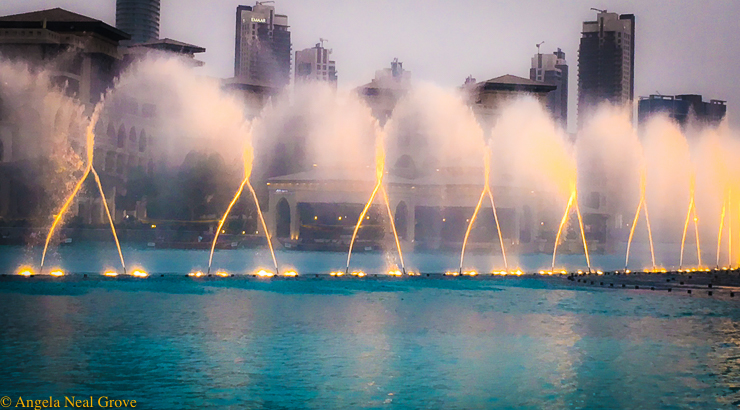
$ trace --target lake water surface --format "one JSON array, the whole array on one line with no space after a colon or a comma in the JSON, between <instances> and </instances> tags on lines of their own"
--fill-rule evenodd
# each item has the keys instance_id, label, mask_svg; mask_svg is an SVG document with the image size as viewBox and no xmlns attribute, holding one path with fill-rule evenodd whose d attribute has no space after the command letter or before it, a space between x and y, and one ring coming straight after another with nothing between
<instances>
[{"instance_id":1,"label":"lake water surface","mask_svg":"<svg viewBox=\"0 0 740 410\"><path fill-rule=\"evenodd\" d=\"M628 290L575 288L566 280L547 278L459 279L341 279L304 277L290 280L261 280L244 278L194 279L183 276L192 260L202 258L202 252L141 251L140 263L167 274L143 279L72 275L60 279L0 277L0 395L29 398L87 396L135 399L143 409L337 409L352 408L405 409L429 408L462 409L519 408L542 409L697 409L736 408L740 403L740 309L736 300ZM97 272L102 259L96 250L61 250L57 262L76 272ZM0 267L10 274L27 255L18 248L4 248L0 254ZM331 254L296 255L322 268L342 259ZM249 263L235 253L221 252L225 264Z\"/></svg>"}]
</instances>

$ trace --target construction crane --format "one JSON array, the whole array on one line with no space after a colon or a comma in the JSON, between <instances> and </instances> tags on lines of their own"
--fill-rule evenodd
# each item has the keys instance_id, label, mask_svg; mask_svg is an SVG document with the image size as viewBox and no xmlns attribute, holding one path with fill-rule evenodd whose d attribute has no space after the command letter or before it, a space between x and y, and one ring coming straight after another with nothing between
<instances>
[{"instance_id":1,"label":"construction crane","mask_svg":"<svg viewBox=\"0 0 740 410\"><path fill-rule=\"evenodd\" d=\"M605 13L608 11L605 9L603 10L595 8L590 8L590 10L596 11L601 13Z\"/></svg>"},{"instance_id":2,"label":"construction crane","mask_svg":"<svg viewBox=\"0 0 740 410\"><path fill-rule=\"evenodd\" d=\"M328 42L328 40L323 38L320 38L321 46L323 49L324 47L324 42Z\"/></svg>"},{"instance_id":3,"label":"construction crane","mask_svg":"<svg viewBox=\"0 0 740 410\"><path fill-rule=\"evenodd\" d=\"M269 3L273 3L274 5L275 1L271 0L267 0L269 1L257 1L256 4L259 5L263 5Z\"/></svg>"},{"instance_id":4,"label":"construction crane","mask_svg":"<svg viewBox=\"0 0 740 410\"><path fill-rule=\"evenodd\" d=\"M540 51L540 49L541 45L545 43L545 41L543 41L537 44L536 45L538 51L537 54L541 54Z\"/></svg>"}]
</instances>

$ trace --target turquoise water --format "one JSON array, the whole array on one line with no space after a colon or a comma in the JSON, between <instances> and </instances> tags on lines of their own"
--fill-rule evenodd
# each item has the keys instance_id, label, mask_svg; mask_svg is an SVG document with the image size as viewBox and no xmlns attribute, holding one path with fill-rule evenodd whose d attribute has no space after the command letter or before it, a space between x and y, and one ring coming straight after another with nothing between
<instances>
[{"instance_id":1,"label":"turquoise water","mask_svg":"<svg viewBox=\"0 0 740 410\"><path fill-rule=\"evenodd\" d=\"M240 277L196 280L172 273L140 280L75 274L62 279L0 277L0 395L38 399L70 395L135 399L143 409L328 409L361 408L415 409L419 408L688 409L736 408L740 402L740 310L736 301L630 290L576 288L560 278L436 279L335 279L259 280ZM202 252L128 250L152 271L181 273L202 256ZM61 250L58 262L76 272L96 272L104 251L71 248ZM294 263L316 270L343 258L339 254L293 254ZM9 271L26 255L17 248L4 248L0 254L0 267ZM219 253L224 265L248 264L246 253ZM444 255L432 255L428 266L444 263ZM359 265L380 256L361 255ZM265 256L250 254L253 261Z\"/></svg>"}]
</instances>

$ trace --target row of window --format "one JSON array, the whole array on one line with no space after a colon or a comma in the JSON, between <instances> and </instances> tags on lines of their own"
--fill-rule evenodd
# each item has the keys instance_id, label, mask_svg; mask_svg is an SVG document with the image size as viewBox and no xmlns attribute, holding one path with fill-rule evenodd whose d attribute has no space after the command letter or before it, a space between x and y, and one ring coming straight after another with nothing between
<instances>
[{"instance_id":1,"label":"row of window","mask_svg":"<svg viewBox=\"0 0 740 410\"><path fill-rule=\"evenodd\" d=\"M145 130L142 129L138 135L135 127L132 127L128 133L128 144L127 141L127 134L124 125L121 125L117 134L113 122L108 125L107 136L111 142L115 142L118 148L124 148L128 146L129 148L138 149L139 152L145 152L147 147L147 136Z\"/></svg>"}]
</instances>

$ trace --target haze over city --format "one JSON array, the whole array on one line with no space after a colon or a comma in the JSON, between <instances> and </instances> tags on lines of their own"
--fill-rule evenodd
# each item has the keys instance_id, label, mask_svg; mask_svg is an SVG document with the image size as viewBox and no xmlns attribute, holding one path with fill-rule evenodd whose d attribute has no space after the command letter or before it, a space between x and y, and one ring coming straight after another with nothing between
<instances>
[{"instance_id":1,"label":"haze over city","mask_svg":"<svg viewBox=\"0 0 740 410\"><path fill-rule=\"evenodd\" d=\"M732 125L738 124L732 115L740 98L740 82L736 81L736 68L740 63L740 35L736 19L740 12L740 1L718 0L707 2L667 1L611 1L597 0L555 1L551 0L499 1L385 1L279 0L274 4L277 13L288 15L294 51L313 46L321 38L327 39L326 47L332 49L336 61L340 87L354 87L368 82L379 68L386 67L392 58L398 58L416 79L451 87L459 86L469 74L480 82L506 73L528 78L531 56L537 52L535 44L544 41L542 53L551 53L559 47L566 53L566 59L571 68L569 86L569 130L574 131L576 124L578 46L583 21L594 19L596 14L591 7L618 13L630 13L636 15L635 97L658 93L669 95L690 93L728 101L728 117ZM253 3L228 0L205 1L189 0L162 0L160 37L167 37L205 47L207 51L197 57L207 64L198 71L204 74L223 78L233 76L234 46L234 16L237 5ZM1 8L4 15L58 7L102 20L115 26L115 1L35 0L6 0Z\"/></svg>"}]
</instances>

